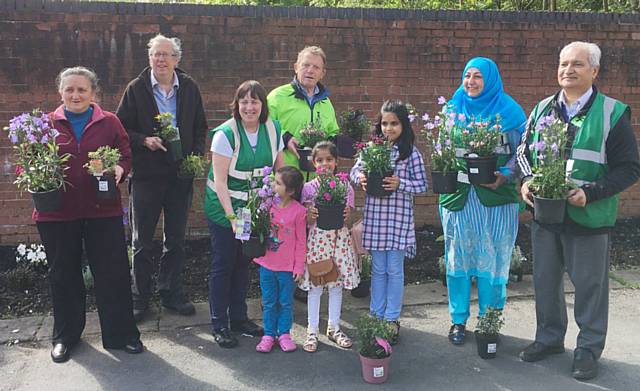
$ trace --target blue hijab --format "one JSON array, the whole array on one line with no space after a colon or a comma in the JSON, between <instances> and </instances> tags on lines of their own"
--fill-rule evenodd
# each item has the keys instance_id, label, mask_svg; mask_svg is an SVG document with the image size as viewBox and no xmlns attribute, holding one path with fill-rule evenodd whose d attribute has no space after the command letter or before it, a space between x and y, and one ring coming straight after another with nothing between
<instances>
[{"instance_id":1,"label":"blue hijab","mask_svg":"<svg viewBox=\"0 0 640 391\"><path fill-rule=\"evenodd\" d=\"M526 117L524 112L520 105L511 97L505 93L501 77L497 66L494 61L488 58L481 57L477 57L470 60L466 65L462 73L462 81L464 81L464 76L469 68L476 68L481 72L484 82L484 88L478 96L472 98L465 92L462 82L449 102L454 108L456 114L464 114L468 122L473 116L477 119L488 120L493 123L496 114L500 114L502 131L506 132L515 130L522 135L526 122Z\"/></svg>"}]
</instances>

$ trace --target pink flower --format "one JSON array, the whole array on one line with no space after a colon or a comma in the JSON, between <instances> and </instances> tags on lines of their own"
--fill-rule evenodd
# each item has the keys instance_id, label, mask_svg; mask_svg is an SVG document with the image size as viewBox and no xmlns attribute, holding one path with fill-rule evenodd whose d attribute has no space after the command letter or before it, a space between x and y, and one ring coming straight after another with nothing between
<instances>
[{"instance_id":1,"label":"pink flower","mask_svg":"<svg viewBox=\"0 0 640 391\"><path fill-rule=\"evenodd\" d=\"M341 180L341 181L346 182L348 181L349 177L347 173L343 172L340 172L335 175Z\"/></svg>"},{"instance_id":2,"label":"pink flower","mask_svg":"<svg viewBox=\"0 0 640 391\"><path fill-rule=\"evenodd\" d=\"M377 336L375 338L377 344L381 346L385 351L387 354L391 354L392 352L392 350L391 346L388 341L384 339Z\"/></svg>"},{"instance_id":3,"label":"pink flower","mask_svg":"<svg viewBox=\"0 0 640 391\"><path fill-rule=\"evenodd\" d=\"M331 196L328 192L326 192L323 194L323 198L327 201L331 201L332 197Z\"/></svg>"},{"instance_id":4,"label":"pink flower","mask_svg":"<svg viewBox=\"0 0 640 391\"><path fill-rule=\"evenodd\" d=\"M329 187L332 189L334 189L336 186L336 182L333 180L332 179L329 183Z\"/></svg>"}]
</instances>

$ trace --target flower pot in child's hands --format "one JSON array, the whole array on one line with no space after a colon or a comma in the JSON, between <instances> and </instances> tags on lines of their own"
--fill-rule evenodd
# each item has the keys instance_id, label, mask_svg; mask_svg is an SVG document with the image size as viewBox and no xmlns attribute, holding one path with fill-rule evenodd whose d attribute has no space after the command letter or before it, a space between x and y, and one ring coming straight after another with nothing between
<instances>
[{"instance_id":1,"label":"flower pot in child's hands","mask_svg":"<svg viewBox=\"0 0 640 391\"><path fill-rule=\"evenodd\" d=\"M446 194L455 193L457 189L457 180L458 172L447 172L431 171L432 181L432 189L434 193L439 194Z\"/></svg>"},{"instance_id":2,"label":"flower pot in child's hands","mask_svg":"<svg viewBox=\"0 0 640 391\"><path fill-rule=\"evenodd\" d=\"M345 204L339 204L337 205L317 205L316 207L318 210L317 227L324 230L332 230L341 229L344 225L344 216Z\"/></svg>"},{"instance_id":3,"label":"flower pot in child's hands","mask_svg":"<svg viewBox=\"0 0 640 391\"><path fill-rule=\"evenodd\" d=\"M365 382L373 384L378 384L386 382L388 378L389 372L389 367L391 356L383 358L370 358L359 355L361 363L362 371L362 375Z\"/></svg>"},{"instance_id":4,"label":"flower pot in child's hands","mask_svg":"<svg viewBox=\"0 0 640 391\"><path fill-rule=\"evenodd\" d=\"M252 259L260 257L265 255L266 251L266 243L260 241L260 238L256 236L252 236L247 240L242 242L242 247L241 245L243 255L248 258Z\"/></svg>"},{"instance_id":5,"label":"flower pot in child's hands","mask_svg":"<svg viewBox=\"0 0 640 391\"><path fill-rule=\"evenodd\" d=\"M485 156L479 156L472 154L468 154L463 157L466 162L468 178L470 183L474 185L489 184L496 182L496 177L494 173L496 171L497 159L497 155Z\"/></svg>"},{"instance_id":6,"label":"flower pot in child's hands","mask_svg":"<svg viewBox=\"0 0 640 391\"><path fill-rule=\"evenodd\" d=\"M476 331L475 336L477 347L477 351L479 356L484 359L491 359L495 358L497 351L498 338L498 334L488 335L482 334Z\"/></svg>"},{"instance_id":7,"label":"flower pot in child's hands","mask_svg":"<svg viewBox=\"0 0 640 391\"><path fill-rule=\"evenodd\" d=\"M32 197L35 209L39 212L53 212L59 210L61 203L62 198L62 194L60 188L42 192L35 192L28 190Z\"/></svg>"},{"instance_id":8,"label":"flower pot in child's hands","mask_svg":"<svg viewBox=\"0 0 640 391\"><path fill-rule=\"evenodd\" d=\"M297 151L300 157L299 160L299 166L300 170L310 172L316 171L312 161L312 154L311 156L312 148L306 148L302 149L298 148Z\"/></svg>"},{"instance_id":9,"label":"flower pot in child's hands","mask_svg":"<svg viewBox=\"0 0 640 391\"><path fill-rule=\"evenodd\" d=\"M534 195L534 220L539 223L546 224L558 224L563 223L565 215L566 205L566 199L553 199L538 197Z\"/></svg>"},{"instance_id":10,"label":"flower pot in child's hands","mask_svg":"<svg viewBox=\"0 0 640 391\"><path fill-rule=\"evenodd\" d=\"M376 172L367 173L366 193L371 196L380 198L389 196L393 191L389 190L385 190L383 186L384 182L383 181L384 178L393 176L393 172L391 171L381 175L380 173Z\"/></svg>"},{"instance_id":11,"label":"flower pot in child's hands","mask_svg":"<svg viewBox=\"0 0 640 391\"><path fill-rule=\"evenodd\" d=\"M97 198L102 199L112 199L116 196L117 188L114 174L104 174L101 176L94 176Z\"/></svg>"}]
</instances>

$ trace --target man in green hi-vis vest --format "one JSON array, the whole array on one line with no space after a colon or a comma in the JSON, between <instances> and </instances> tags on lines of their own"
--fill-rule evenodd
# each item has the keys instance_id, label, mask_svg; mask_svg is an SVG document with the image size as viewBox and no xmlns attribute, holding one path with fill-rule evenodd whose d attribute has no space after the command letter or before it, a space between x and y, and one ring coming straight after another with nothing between
<instances>
[{"instance_id":1,"label":"man in green hi-vis vest","mask_svg":"<svg viewBox=\"0 0 640 391\"><path fill-rule=\"evenodd\" d=\"M596 44L583 42L573 42L562 48L557 75L561 91L537 104L530 115L527 129L517 153L519 167L524 178L521 193L526 203L533 206L528 182L532 175L531 164L537 160L531 156L530 146L538 137L537 125L541 118L551 115L567 124L568 144L571 148L566 166L573 166L569 178L578 186L567 193L567 211L562 224L546 224L532 223L532 239L537 328L535 341L520 353L522 361L535 362L552 354L563 353L567 319L563 288L563 275L566 270L575 287L574 315L579 328L571 376L582 381L597 376L598 362L604 348L607 330L608 310L608 279L610 232L615 223L619 193L635 183L640 176L640 165L636 140L630 121L630 110L628 106L599 92L593 84L599 70L601 52Z\"/></svg>"}]
</instances>

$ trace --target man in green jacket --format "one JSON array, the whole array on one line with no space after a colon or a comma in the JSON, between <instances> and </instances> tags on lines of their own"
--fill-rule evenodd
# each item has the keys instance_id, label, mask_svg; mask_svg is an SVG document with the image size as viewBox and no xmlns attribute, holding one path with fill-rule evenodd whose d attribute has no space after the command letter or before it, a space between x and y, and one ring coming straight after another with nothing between
<instances>
[{"instance_id":1,"label":"man in green jacket","mask_svg":"<svg viewBox=\"0 0 640 391\"><path fill-rule=\"evenodd\" d=\"M532 111L527 129L517 153L517 160L524 179L521 191L524 201L533 206L528 181L532 174L531 164L537 161L530 148L539 137L538 124L549 115L566 123L569 177L577 186L567 193L567 210L562 224L532 223L532 238L537 329L534 341L519 354L523 361L533 362L564 351L564 340L568 323L563 288L563 275L566 270L575 287L574 315L580 330L574 352L572 376L583 381L597 376L597 362L604 348L607 330L608 308L608 282L610 230L615 225L619 193L635 183L640 176L640 167L636 138L630 122L630 111L628 106L599 92L593 84L599 70L601 52L596 44L583 42L573 42L562 49L557 74L561 91L541 101Z\"/></svg>"},{"instance_id":2,"label":"man in green jacket","mask_svg":"<svg viewBox=\"0 0 640 391\"><path fill-rule=\"evenodd\" d=\"M291 82L276 88L269 93L267 99L271 118L280 122L283 133L283 140L286 146L285 157L285 164L299 168L299 155L296 149L299 144L299 131L306 125L312 123L319 124L326 134L327 138L335 136L339 129L336 119L335 111L329 97L329 90L320 82L326 74L326 55L320 47L314 46L308 46L298 53L297 61L294 65L295 76Z\"/></svg>"}]
</instances>

